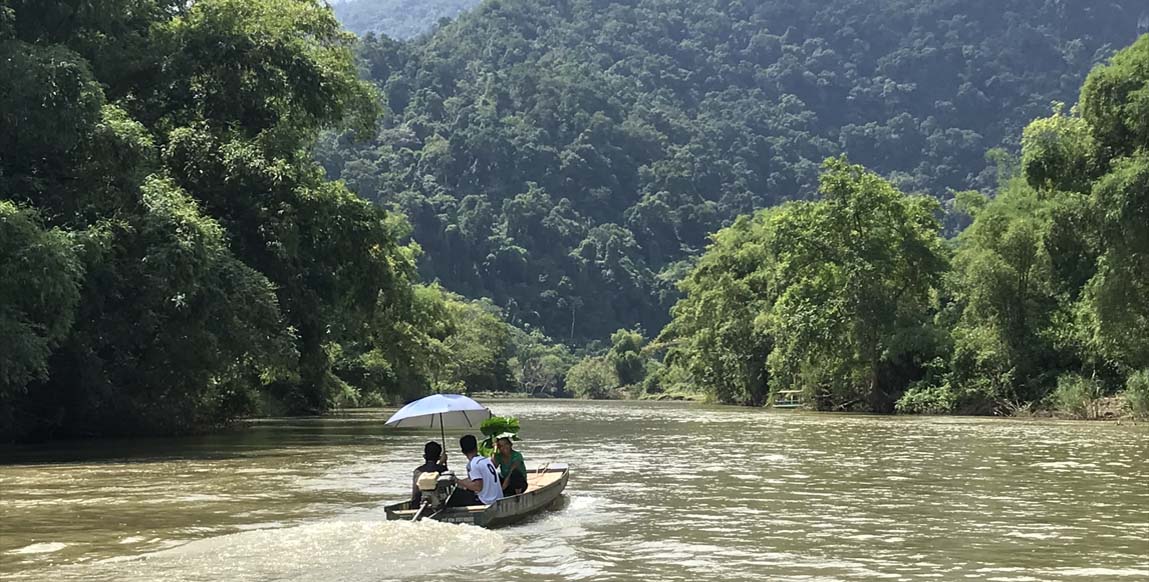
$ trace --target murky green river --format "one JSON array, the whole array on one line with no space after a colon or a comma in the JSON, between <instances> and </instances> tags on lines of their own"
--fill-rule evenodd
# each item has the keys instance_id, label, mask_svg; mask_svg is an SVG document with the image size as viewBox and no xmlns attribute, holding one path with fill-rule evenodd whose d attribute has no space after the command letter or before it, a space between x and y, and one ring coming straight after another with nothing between
<instances>
[{"instance_id":1,"label":"murky green river","mask_svg":"<svg viewBox=\"0 0 1149 582\"><path fill-rule=\"evenodd\" d=\"M835 416L661 403L491 402L494 412L521 418L527 463L569 462L573 475L561 507L522 525L495 531L434 523L385 522L381 505L404 496L427 434L384 429L385 410L330 418L259 421L249 430L198 438L84 442L0 451L0 577L7 580L82 581L374 581L436 577L472 580L843 580L874 579L1050 580L1149 579L1149 427L1100 423L1042 422L986 419Z\"/></svg>"}]
</instances>

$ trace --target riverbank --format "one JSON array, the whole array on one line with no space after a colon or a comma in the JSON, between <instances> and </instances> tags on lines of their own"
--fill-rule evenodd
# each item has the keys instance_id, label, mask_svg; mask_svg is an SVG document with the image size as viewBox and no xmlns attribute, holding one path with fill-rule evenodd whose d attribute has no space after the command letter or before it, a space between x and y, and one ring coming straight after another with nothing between
<instances>
[{"instance_id":1,"label":"riverbank","mask_svg":"<svg viewBox=\"0 0 1149 582\"><path fill-rule=\"evenodd\" d=\"M999 406L993 414L970 414L948 413L931 414L917 413L892 413L887 416L914 417L967 417L1068 420L1076 421L1131 422L1136 423L1149 422L1149 415L1135 414L1135 406L1120 394L1086 401L1078 404L1079 408L1076 412L1040 406L1036 403L1025 405ZM659 393L644 393L636 397L625 393L620 398L606 399L584 399L594 401L640 401L683 402L705 404L715 404L740 408L773 408L768 405L756 407L716 402L705 393L678 390ZM518 400L522 399L557 400L580 400L573 398L559 398L511 392L482 392L470 395L479 400ZM850 414L867 413L863 411L819 411L808 404L785 410L817 411L832 414Z\"/></svg>"},{"instance_id":2,"label":"riverbank","mask_svg":"<svg viewBox=\"0 0 1149 582\"><path fill-rule=\"evenodd\" d=\"M1122 422L1126 421L1135 422L1144 422L1149 421L1149 417L1132 413L1131 407L1124 397L1119 395L1100 398L1086 404L1083 409L1076 412L1052 409L1039 409L1023 408L1010 416L1014 418L1042 418L1062 420L1109 421Z\"/></svg>"}]
</instances>

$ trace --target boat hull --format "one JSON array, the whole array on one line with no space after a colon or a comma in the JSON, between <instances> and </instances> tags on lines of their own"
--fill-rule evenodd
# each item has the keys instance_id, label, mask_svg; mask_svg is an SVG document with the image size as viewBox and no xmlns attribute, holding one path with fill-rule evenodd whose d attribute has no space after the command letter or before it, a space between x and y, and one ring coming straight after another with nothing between
<instances>
[{"instance_id":1,"label":"boat hull","mask_svg":"<svg viewBox=\"0 0 1149 582\"><path fill-rule=\"evenodd\" d=\"M564 464L552 463L540 472L532 472L528 477L529 489L522 494L501 499L492 504L463 507L452 507L428 517L441 522L467 524L491 528L500 527L512 524L534 515L552 505L561 496L569 478L569 467ZM413 519L417 508L412 508L410 500L386 506L385 511L388 520Z\"/></svg>"}]
</instances>

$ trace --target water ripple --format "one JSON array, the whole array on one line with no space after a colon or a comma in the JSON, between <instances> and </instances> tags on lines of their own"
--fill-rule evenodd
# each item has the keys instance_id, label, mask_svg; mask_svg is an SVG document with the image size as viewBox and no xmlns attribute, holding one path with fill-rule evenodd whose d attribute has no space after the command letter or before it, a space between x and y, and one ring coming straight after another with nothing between
<instances>
[{"instance_id":1,"label":"water ripple","mask_svg":"<svg viewBox=\"0 0 1149 582\"><path fill-rule=\"evenodd\" d=\"M371 412L340 418L265 422L249 431L207 441L164 442L165 452L146 450L102 460L0 466L0 507L8 529L0 539L0 566L19 580L294 580L331 579L371 582L446 572L454 575L479 569L502 580L930 580L1149 580L1149 433L1144 428L1098 423L1021 422L994 419L837 416L674 404L530 401L496 403L496 412L518 415L525 430L520 447L531 466L558 459L572 465L572 479L563 506L519 526L494 532L434 524L423 530L379 521L380 503L406 495L411 471L429 434L383 429L384 413Z\"/></svg>"}]
</instances>

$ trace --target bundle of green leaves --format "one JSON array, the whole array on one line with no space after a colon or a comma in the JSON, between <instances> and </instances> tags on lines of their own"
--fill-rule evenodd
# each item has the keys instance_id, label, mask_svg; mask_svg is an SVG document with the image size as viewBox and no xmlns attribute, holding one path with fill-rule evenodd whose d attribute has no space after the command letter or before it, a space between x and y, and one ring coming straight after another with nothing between
<instances>
[{"instance_id":1,"label":"bundle of green leaves","mask_svg":"<svg viewBox=\"0 0 1149 582\"><path fill-rule=\"evenodd\" d=\"M520 430L520 425L517 418L509 416L493 416L483 422L480 429L485 438L479 443L480 454L484 456L490 456L495 450L495 441L500 435L510 434L512 439L516 441L519 440L518 433Z\"/></svg>"}]
</instances>

